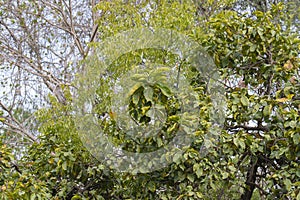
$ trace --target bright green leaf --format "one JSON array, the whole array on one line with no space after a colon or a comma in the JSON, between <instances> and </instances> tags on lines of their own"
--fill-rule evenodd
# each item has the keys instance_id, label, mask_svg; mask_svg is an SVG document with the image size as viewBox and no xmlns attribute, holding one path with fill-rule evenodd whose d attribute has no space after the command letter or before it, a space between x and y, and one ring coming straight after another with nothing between
<instances>
[{"instance_id":1,"label":"bright green leaf","mask_svg":"<svg viewBox=\"0 0 300 200\"><path fill-rule=\"evenodd\" d=\"M249 101L247 97L243 95L241 97L241 102L243 106L248 106L249 105Z\"/></svg>"}]
</instances>

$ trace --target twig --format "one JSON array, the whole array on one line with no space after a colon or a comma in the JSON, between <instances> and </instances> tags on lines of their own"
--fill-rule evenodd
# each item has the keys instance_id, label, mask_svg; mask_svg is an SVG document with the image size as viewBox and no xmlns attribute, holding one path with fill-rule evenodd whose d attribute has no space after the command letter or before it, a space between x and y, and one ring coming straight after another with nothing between
<instances>
[{"instance_id":1,"label":"twig","mask_svg":"<svg viewBox=\"0 0 300 200\"><path fill-rule=\"evenodd\" d=\"M12 128L13 129L8 128L4 128L6 129L17 133L23 136L25 135L28 138L33 142L37 140L37 138L33 135L26 131L25 127L14 117L10 109L8 109L0 100L0 107L5 111L8 113L9 117L12 121L16 123L16 125L15 125L11 123L6 120L3 122L2 123Z\"/></svg>"},{"instance_id":2,"label":"twig","mask_svg":"<svg viewBox=\"0 0 300 200\"><path fill-rule=\"evenodd\" d=\"M256 127L252 127L244 125L234 125L236 126L225 125L225 128L230 129L241 129L241 128L245 130L254 131L263 131L267 132L271 130L269 128L268 126L264 126L260 125Z\"/></svg>"}]
</instances>

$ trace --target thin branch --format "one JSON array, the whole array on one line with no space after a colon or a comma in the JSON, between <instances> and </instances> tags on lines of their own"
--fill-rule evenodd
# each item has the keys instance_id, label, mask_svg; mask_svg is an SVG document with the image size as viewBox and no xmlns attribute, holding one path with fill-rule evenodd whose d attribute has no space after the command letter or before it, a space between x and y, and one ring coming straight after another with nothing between
<instances>
[{"instance_id":1,"label":"thin branch","mask_svg":"<svg viewBox=\"0 0 300 200\"><path fill-rule=\"evenodd\" d=\"M225 128L232 130L237 129L241 129L241 128L245 130L252 131L262 131L266 132L270 131L269 127L267 126L263 126L261 125L253 127L244 125L234 125L236 126L225 125Z\"/></svg>"},{"instance_id":2,"label":"thin branch","mask_svg":"<svg viewBox=\"0 0 300 200\"><path fill-rule=\"evenodd\" d=\"M263 59L258 61L254 63L253 63L238 67L236 68L243 69L249 69L254 68L258 65L263 63L266 61Z\"/></svg>"},{"instance_id":3,"label":"thin branch","mask_svg":"<svg viewBox=\"0 0 300 200\"><path fill-rule=\"evenodd\" d=\"M92 31L91 40L90 38L90 43L93 42L96 36L96 34L98 30L99 25L97 24L95 25L94 26ZM90 50L90 47L88 46L84 54L85 56L85 58L88 54Z\"/></svg>"},{"instance_id":4,"label":"thin branch","mask_svg":"<svg viewBox=\"0 0 300 200\"><path fill-rule=\"evenodd\" d=\"M26 131L25 127L14 117L10 109L9 109L0 102L0 107L5 111L8 113L9 117L16 125L15 125L12 123L8 122L8 120L6 120L3 122L2 123L10 127L11 127L11 129L9 128L3 127L7 130L15 132L23 136L25 135L28 138L33 142L37 140L37 138L33 135Z\"/></svg>"}]
</instances>

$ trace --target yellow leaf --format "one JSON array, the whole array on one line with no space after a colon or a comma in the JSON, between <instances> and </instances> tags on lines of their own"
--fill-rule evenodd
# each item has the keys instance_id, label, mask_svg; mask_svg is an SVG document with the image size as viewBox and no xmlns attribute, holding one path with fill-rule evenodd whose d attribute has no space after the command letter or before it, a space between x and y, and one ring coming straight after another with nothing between
<instances>
[{"instance_id":1,"label":"yellow leaf","mask_svg":"<svg viewBox=\"0 0 300 200\"><path fill-rule=\"evenodd\" d=\"M6 186L4 184L1 189L3 191L7 190L6 189Z\"/></svg>"},{"instance_id":2,"label":"yellow leaf","mask_svg":"<svg viewBox=\"0 0 300 200\"><path fill-rule=\"evenodd\" d=\"M289 59L284 65L283 67L285 70L289 70L293 69L293 65Z\"/></svg>"},{"instance_id":3,"label":"yellow leaf","mask_svg":"<svg viewBox=\"0 0 300 200\"><path fill-rule=\"evenodd\" d=\"M287 98L290 100L293 98L294 94L291 94L287 95Z\"/></svg>"},{"instance_id":4,"label":"yellow leaf","mask_svg":"<svg viewBox=\"0 0 300 200\"><path fill-rule=\"evenodd\" d=\"M128 94L127 93L127 97L131 97L129 96L133 95L134 91L135 93L136 91L137 90L143 85L139 83L136 83L130 90Z\"/></svg>"},{"instance_id":5,"label":"yellow leaf","mask_svg":"<svg viewBox=\"0 0 300 200\"><path fill-rule=\"evenodd\" d=\"M114 120L115 118L116 120L116 113L111 111L109 113L110 118Z\"/></svg>"},{"instance_id":6,"label":"yellow leaf","mask_svg":"<svg viewBox=\"0 0 300 200\"><path fill-rule=\"evenodd\" d=\"M54 163L54 159L52 158L51 157L48 161L49 164L53 164Z\"/></svg>"},{"instance_id":7,"label":"yellow leaf","mask_svg":"<svg viewBox=\"0 0 300 200\"><path fill-rule=\"evenodd\" d=\"M281 99L277 99L274 101L281 102L286 102L290 99L286 98L279 98Z\"/></svg>"}]
</instances>

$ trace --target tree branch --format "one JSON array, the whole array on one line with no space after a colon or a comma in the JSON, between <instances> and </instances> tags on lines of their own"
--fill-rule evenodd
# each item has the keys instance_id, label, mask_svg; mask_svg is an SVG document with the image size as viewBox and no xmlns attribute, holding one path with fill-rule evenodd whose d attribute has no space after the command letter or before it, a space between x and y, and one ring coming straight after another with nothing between
<instances>
[{"instance_id":1,"label":"tree branch","mask_svg":"<svg viewBox=\"0 0 300 200\"><path fill-rule=\"evenodd\" d=\"M242 194L241 199L242 200L251 200L252 195L254 190L256 186L256 184L250 184L256 182L256 175L259 164L258 162L258 158L254 157L251 158L250 168L248 169L246 181L245 183L247 187L246 188L245 192Z\"/></svg>"},{"instance_id":2,"label":"tree branch","mask_svg":"<svg viewBox=\"0 0 300 200\"><path fill-rule=\"evenodd\" d=\"M1 122L9 127L11 127L11 129L9 128L3 127L7 130L9 130L17 133L21 135L21 136L25 136L32 141L36 141L37 139L34 135L30 134L26 129L13 115L12 111L2 104L1 100L0 103L0 107L5 111L8 113L9 117L4 117L7 119ZM14 124L8 121L11 121L15 123L16 124Z\"/></svg>"},{"instance_id":3,"label":"tree branch","mask_svg":"<svg viewBox=\"0 0 300 200\"><path fill-rule=\"evenodd\" d=\"M266 132L270 131L269 127L267 126L257 125L259 126L254 127L243 125L234 125L236 126L225 125L225 129L226 128L230 130L238 129L242 129L250 131L262 131Z\"/></svg>"}]
</instances>

